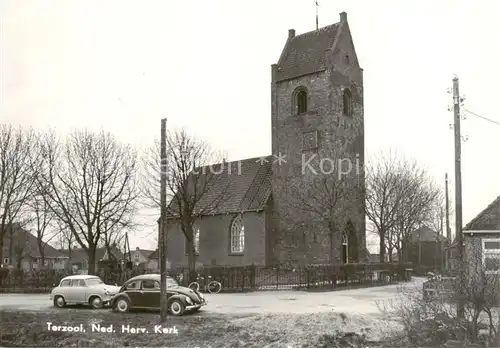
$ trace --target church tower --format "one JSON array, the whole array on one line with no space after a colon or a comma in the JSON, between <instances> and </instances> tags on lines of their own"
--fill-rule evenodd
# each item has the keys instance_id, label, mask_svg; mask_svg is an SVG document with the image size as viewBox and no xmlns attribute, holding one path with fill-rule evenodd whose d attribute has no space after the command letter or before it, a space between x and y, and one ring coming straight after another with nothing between
<instances>
[{"instance_id":1,"label":"church tower","mask_svg":"<svg viewBox=\"0 0 500 348\"><path fill-rule=\"evenodd\" d=\"M361 188L354 199L354 203L345 208L338 216L329 220L326 211L330 193L324 192L318 183L335 186L335 180L352 183L352 192L364 186L364 121L363 98L363 72L358 61L345 12L341 12L338 23L299 35L291 28L288 33L288 38L277 64L272 65L271 99L272 103L272 154L282 158L273 164L273 188L274 234L276 238L275 257L282 261L305 263L340 263L361 261L364 257L365 247L365 229L364 198ZM331 220L336 224L335 233L328 226ZM317 195L312 190L313 186L318 188ZM323 214L313 212L323 209ZM351 166L349 171L344 165ZM338 171L343 171L342 178Z\"/></svg>"}]
</instances>

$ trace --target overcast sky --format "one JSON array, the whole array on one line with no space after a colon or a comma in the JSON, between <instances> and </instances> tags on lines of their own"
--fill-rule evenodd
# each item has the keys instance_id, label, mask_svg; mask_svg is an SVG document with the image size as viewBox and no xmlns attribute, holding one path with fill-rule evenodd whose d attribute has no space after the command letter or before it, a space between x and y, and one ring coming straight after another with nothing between
<instances>
[{"instance_id":1,"label":"overcast sky","mask_svg":"<svg viewBox=\"0 0 500 348\"><path fill-rule=\"evenodd\" d=\"M160 132L160 118L168 117L168 127L184 127L219 150L226 151L229 161L271 154L270 81L270 65L276 63L291 27L299 34L315 29L315 6L313 0L224 1L220 0L162 1L46 1L2 0L0 4L1 85L0 98L0 122L40 128L54 126L62 133L74 127L85 127L98 130L102 127L113 132L123 141L146 147ZM364 78L366 151L368 155L393 148L411 158L415 158L443 184L445 172L450 172L452 192L454 183L452 113L447 111L453 100L447 92L455 73L460 79L460 91L466 98L464 108L478 114L500 122L499 90L500 72L499 19L500 1L356 1L320 1L319 24L323 26L338 22L340 12L346 11ZM470 115L462 124L463 135L469 138L463 145L463 185L464 225L500 194L500 125ZM131 247L154 248L155 214L145 214L146 227L131 238Z\"/></svg>"}]
</instances>

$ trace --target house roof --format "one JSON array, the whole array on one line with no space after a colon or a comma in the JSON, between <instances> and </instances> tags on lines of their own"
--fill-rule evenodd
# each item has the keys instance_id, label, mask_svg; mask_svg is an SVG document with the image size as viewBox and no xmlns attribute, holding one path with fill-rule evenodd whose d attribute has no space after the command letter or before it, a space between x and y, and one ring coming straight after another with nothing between
<instances>
[{"instance_id":1,"label":"house roof","mask_svg":"<svg viewBox=\"0 0 500 348\"><path fill-rule=\"evenodd\" d=\"M499 196L491 203L473 219L462 229L464 230L500 230L500 196Z\"/></svg>"},{"instance_id":2,"label":"house roof","mask_svg":"<svg viewBox=\"0 0 500 348\"><path fill-rule=\"evenodd\" d=\"M276 81L281 81L291 79L297 77L326 70L325 57L325 51L333 46L341 22L289 38L286 43L277 65Z\"/></svg>"},{"instance_id":3,"label":"house roof","mask_svg":"<svg viewBox=\"0 0 500 348\"><path fill-rule=\"evenodd\" d=\"M148 258L153 260L158 259L158 249L157 249L151 253L148 257Z\"/></svg>"},{"instance_id":4,"label":"house roof","mask_svg":"<svg viewBox=\"0 0 500 348\"><path fill-rule=\"evenodd\" d=\"M81 262L88 259L88 255L86 251L82 248L75 248L71 250L71 261ZM95 258L97 262L102 260L107 253L106 247L101 247L96 249L96 253ZM123 254L115 245L110 248L113 257L119 260L123 258ZM68 248L60 251L65 255L69 257L69 252Z\"/></svg>"},{"instance_id":5,"label":"house roof","mask_svg":"<svg viewBox=\"0 0 500 348\"><path fill-rule=\"evenodd\" d=\"M207 165L205 173L202 169L199 175L211 175L210 182L207 192L203 193L196 205L194 209L195 213L205 215L213 215L263 210L271 194L272 156L265 156L218 164L213 166L211 171ZM170 202L169 209L169 218L176 218L176 202L174 199ZM213 174L214 172L218 173L220 169L220 174Z\"/></svg>"},{"instance_id":6,"label":"house roof","mask_svg":"<svg viewBox=\"0 0 500 348\"><path fill-rule=\"evenodd\" d=\"M133 251L131 251L131 253L135 253L139 252L143 257L147 259L155 250L150 250L137 248Z\"/></svg>"},{"instance_id":7,"label":"house roof","mask_svg":"<svg viewBox=\"0 0 500 348\"><path fill-rule=\"evenodd\" d=\"M37 237L17 224L13 224L12 228L8 226L7 231L3 239L3 254L8 256L9 252L11 237L12 235L12 247L14 248L13 253L17 255L20 251L24 256L30 255L37 258L41 257L40 251L38 245ZM45 258L63 258L66 256L47 243L43 247Z\"/></svg>"},{"instance_id":8,"label":"house roof","mask_svg":"<svg viewBox=\"0 0 500 348\"><path fill-rule=\"evenodd\" d=\"M439 234L428 227L426 226L422 226L422 227L414 231L410 234L410 241L413 242L428 242L445 241L448 239L447 238Z\"/></svg>"}]
</instances>

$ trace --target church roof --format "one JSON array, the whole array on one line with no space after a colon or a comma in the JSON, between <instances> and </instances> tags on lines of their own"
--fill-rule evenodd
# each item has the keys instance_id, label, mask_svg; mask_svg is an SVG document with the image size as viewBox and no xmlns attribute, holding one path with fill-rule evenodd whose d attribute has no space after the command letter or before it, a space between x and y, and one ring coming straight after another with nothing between
<instances>
[{"instance_id":1,"label":"church roof","mask_svg":"<svg viewBox=\"0 0 500 348\"><path fill-rule=\"evenodd\" d=\"M289 38L286 43L278 63L276 78L276 82L326 70L325 61L325 51L333 46L341 22Z\"/></svg>"},{"instance_id":2,"label":"church roof","mask_svg":"<svg viewBox=\"0 0 500 348\"><path fill-rule=\"evenodd\" d=\"M500 229L500 196L499 196L489 205L472 220L463 228L464 231L471 230L496 230Z\"/></svg>"},{"instance_id":3,"label":"church roof","mask_svg":"<svg viewBox=\"0 0 500 348\"><path fill-rule=\"evenodd\" d=\"M203 215L213 215L262 210L267 202L271 192L272 156L265 156L218 164L223 166L220 174L209 174L216 175L212 178L207 192L203 193L196 205L194 210L196 214L203 212ZM169 218L175 218L176 204L175 200L172 200L169 206ZM199 172L203 173L203 169ZM206 173L214 173L209 171Z\"/></svg>"}]
</instances>

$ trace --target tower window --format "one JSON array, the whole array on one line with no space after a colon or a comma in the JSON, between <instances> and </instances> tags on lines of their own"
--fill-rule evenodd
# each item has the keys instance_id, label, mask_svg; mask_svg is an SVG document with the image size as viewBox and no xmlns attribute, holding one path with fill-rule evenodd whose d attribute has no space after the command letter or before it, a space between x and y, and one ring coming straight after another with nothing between
<instances>
[{"instance_id":1,"label":"tower window","mask_svg":"<svg viewBox=\"0 0 500 348\"><path fill-rule=\"evenodd\" d=\"M302 114L307 112L307 104L308 100L307 91L303 88L299 88L295 93L295 98L294 98L296 113L298 114Z\"/></svg>"},{"instance_id":2,"label":"tower window","mask_svg":"<svg viewBox=\"0 0 500 348\"><path fill-rule=\"evenodd\" d=\"M352 117L352 95L349 89L345 88L343 94L343 115L345 116Z\"/></svg>"},{"instance_id":3,"label":"tower window","mask_svg":"<svg viewBox=\"0 0 500 348\"><path fill-rule=\"evenodd\" d=\"M349 59L349 55L345 55L344 59L346 64L349 64L350 60Z\"/></svg>"}]
</instances>

